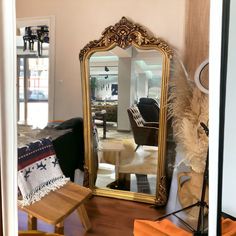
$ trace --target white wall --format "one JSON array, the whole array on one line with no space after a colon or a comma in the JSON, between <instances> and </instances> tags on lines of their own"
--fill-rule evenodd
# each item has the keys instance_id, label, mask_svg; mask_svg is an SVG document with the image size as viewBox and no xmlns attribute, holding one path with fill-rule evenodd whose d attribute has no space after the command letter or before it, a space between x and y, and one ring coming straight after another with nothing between
<instances>
[{"instance_id":1,"label":"white wall","mask_svg":"<svg viewBox=\"0 0 236 236\"><path fill-rule=\"evenodd\" d=\"M236 217L236 207L235 203L236 195L236 185L235 187L236 173L235 169L236 167L236 148L235 150L236 142L236 111L235 107L236 95L235 91L236 87L236 43L236 1L231 1L230 12L229 38L228 51L227 81L226 92L225 124L224 147L223 173L222 199L222 211L235 217Z\"/></svg>"},{"instance_id":2,"label":"white wall","mask_svg":"<svg viewBox=\"0 0 236 236\"><path fill-rule=\"evenodd\" d=\"M147 97L148 93L148 78L146 74L144 73L139 73L136 79L137 87L137 96L138 98Z\"/></svg>"},{"instance_id":3,"label":"white wall","mask_svg":"<svg viewBox=\"0 0 236 236\"><path fill-rule=\"evenodd\" d=\"M132 95L133 94L132 89L133 91L133 86L131 86L132 81L131 78L132 78L131 73L131 60L130 56L125 58L119 58L118 77L118 94L119 102L118 102L117 129L122 131L126 131L130 130L130 123L128 118L127 109L133 103L131 94Z\"/></svg>"},{"instance_id":4,"label":"white wall","mask_svg":"<svg viewBox=\"0 0 236 236\"><path fill-rule=\"evenodd\" d=\"M2 220L1 225L3 228L3 235L5 236L18 235L17 214L17 152L16 121L17 123L16 114L16 62L15 64L16 58L15 29L15 0L0 0L0 29L1 27L0 36L0 161L1 195Z\"/></svg>"},{"instance_id":5,"label":"white wall","mask_svg":"<svg viewBox=\"0 0 236 236\"><path fill-rule=\"evenodd\" d=\"M124 16L146 27L156 36L159 36L167 41L171 45L177 49L182 53L184 48L185 7L186 0L128 0L59 0L33 0L16 0L16 8L17 18L41 16L49 16L54 15L56 20L55 79L55 98L54 107L55 119L64 119L76 116L82 115L80 68L78 57L80 50L90 41L100 38L102 32L107 26L112 25L117 22Z\"/></svg>"}]
</instances>

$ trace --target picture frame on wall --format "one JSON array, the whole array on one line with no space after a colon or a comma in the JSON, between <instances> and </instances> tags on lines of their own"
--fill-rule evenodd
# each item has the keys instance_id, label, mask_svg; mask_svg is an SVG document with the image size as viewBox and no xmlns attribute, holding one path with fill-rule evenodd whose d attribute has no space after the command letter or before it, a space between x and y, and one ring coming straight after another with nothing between
<instances>
[{"instance_id":1,"label":"picture frame on wall","mask_svg":"<svg viewBox=\"0 0 236 236\"><path fill-rule=\"evenodd\" d=\"M117 95L118 95L118 84L112 84L111 86L111 90L112 96Z\"/></svg>"}]
</instances>

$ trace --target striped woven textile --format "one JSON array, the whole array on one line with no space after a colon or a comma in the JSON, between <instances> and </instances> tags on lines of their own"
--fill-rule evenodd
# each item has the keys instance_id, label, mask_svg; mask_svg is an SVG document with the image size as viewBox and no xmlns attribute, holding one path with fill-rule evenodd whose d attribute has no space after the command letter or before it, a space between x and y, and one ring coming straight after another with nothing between
<instances>
[{"instance_id":1,"label":"striped woven textile","mask_svg":"<svg viewBox=\"0 0 236 236\"><path fill-rule=\"evenodd\" d=\"M18 186L20 193L22 197L18 201L19 205L24 206L29 205L39 200L51 191L58 189L69 181L69 178L65 178L62 172L57 158L53 146L51 138L44 138L31 143L18 149Z\"/></svg>"}]
</instances>

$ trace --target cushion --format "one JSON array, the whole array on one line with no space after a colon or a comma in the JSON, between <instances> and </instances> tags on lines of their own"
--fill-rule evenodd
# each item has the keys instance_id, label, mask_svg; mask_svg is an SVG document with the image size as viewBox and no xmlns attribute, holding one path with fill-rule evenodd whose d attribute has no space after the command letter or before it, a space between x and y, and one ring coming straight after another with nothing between
<instances>
[{"instance_id":1,"label":"cushion","mask_svg":"<svg viewBox=\"0 0 236 236\"><path fill-rule=\"evenodd\" d=\"M65 177L62 172L60 167L50 138L43 138L18 149L18 187L23 199L18 200L19 205L24 206L29 205L39 200L51 191L57 189L66 184L70 179Z\"/></svg>"},{"instance_id":2,"label":"cushion","mask_svg":"<svg viewBox=\"0 0 236 236\"><path fill-rule=\"evenodd\" d=\"M134 223L134 236L180 236L192 236L192 233L186 231L178 227L170 221L166 219L160 221L138 220L135 220Z\"/></svg>"},{"instance_id":3,"label":"cushion","mask_svg":"<svg viewBox=\"0 0 236 236\"><path fill-rule=\"evenodd\" d=\"M166 219L165 219L161 221L137 220L135 220L134 225L134 236L154 236L152 235L159 236L188 236L192 235L192 234L183 230L176 226L170 221ZM222 235L225 236L231 236L236 235L236 221L230 220L232 219L226 218L228 219L222 219Z\"/></svg>"},{"instance_id":4,"label":"cushion","mask_svg":"<svg viewBox=\"0 0 236 236\"><path fill-rule=\"evenodd\" d=\"M222 219L222 235L225 236L231 236L236 235L236 221L234 221L228 218L224 219Z\"/></svg>"}]
</instances>

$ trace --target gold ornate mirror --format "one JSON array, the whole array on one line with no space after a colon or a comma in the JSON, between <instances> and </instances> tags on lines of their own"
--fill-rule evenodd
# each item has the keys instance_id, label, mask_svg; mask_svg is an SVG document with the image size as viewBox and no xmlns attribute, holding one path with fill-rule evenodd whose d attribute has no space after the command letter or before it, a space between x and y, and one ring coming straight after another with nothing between
<instances>
[{"instance_id":1,"label":"gold ornate mirror","mask_svg":"<svg viewBox=\"0 0 236 236\"><path fill-rule=\"evenodd\" d=\"M84 129L85 151L85 168L88 173L90 187L95 195L105 196L150 203L158 205L165 205L167 200L166 169L167 105L167 99L169 74L172 51L168 44L161 39L150 36L142 26L133 23L123 17L116 25L107 27L99 40L95 40L89 43L81 50L80 55L82 78Z\"/></svg>"}]
</instances>

